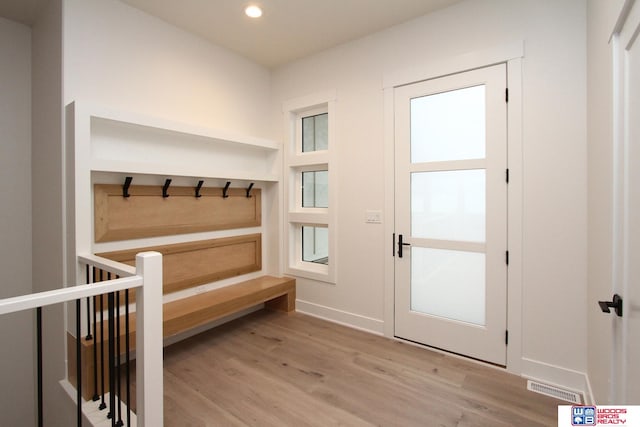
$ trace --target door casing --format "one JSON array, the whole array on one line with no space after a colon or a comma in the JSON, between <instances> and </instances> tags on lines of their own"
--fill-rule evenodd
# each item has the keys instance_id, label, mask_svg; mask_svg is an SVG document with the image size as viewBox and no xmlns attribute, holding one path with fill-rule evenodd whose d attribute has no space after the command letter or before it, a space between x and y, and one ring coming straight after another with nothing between
<instances>
[{"instance_id":1,"label":"door casing","mask_svg":"<svg viewBox=\"0 0 640 427\"><path fill-rule=\"evenodd\" d=\"M509 283L507 320L509 327L509 344L507 348L507 371L520 375L523 369L522 352L522 269L523 167L522 156L523 152L522 139L522 60L524 56L523 40L517 42L418 66L386 74L383 79L384 101L385 179L385 254L385 282L384 335L393 339L394 333L394 260L393 253L395 242L393 238L395 220L394 211L394 88L400 86L451 74L462 72L503 62L507 63L507 79L509 91L509 101L507 105L508 123L508 161L510 173L508 191L508 246L510 254L508 276Z\"/></svg>"},{"instance_id":2,"label":"door casing","mask_svg":"<svg viewBox=\"0 0 640 427\"><path fill-rule=\"evenodd\" d=\"M507 267L505 258L507 229L506 208L508 185L505 178L507 149L506 132L506 65L502 63L396 88L395 122L396 174L395 205L396 235L404 235L412 246L407 248L405 257L396 256L395 278L395 336L498 364L503 366L506 361L505 331L507 327L506 323ZM486 137L484 157L464 160L449 160L441 159L415 164L412 154L413 141L411 119L414 100L445 93L451 94L466 88L481 86L484 92ZM450 171L456 175L481 171L486 180L486 205L484 229L486 233L486 240L475 242L450 236L451 240L443 240L437 237L420 239L412 229L413 207L413 176L435 176L443 171ZM486 310L482 326L435 315L415 312L410 308L415 285L412 271L423 265L414 258L416 248L450 250L458 256L476 256L481 253L484 260L485 300L483 304ZM454 309L459 303L448 308Z\"/></svg>"},{"instance_id":3,"label":"door casing","mask_svg":"<svg viewBox=\"0 0 640 427\"><path fill-rule=\"evenodd\" d=\"M613 227L612 261L613 265L612 292L620 294L623 299L623 317L612 316L612 342L610 347L612 364L611 381L612 404L640 404L640 388L635 380L638 374L637 360L640 350L637 337L640 326L638 297L640 298L640 278L631 276L638 270L631 255L638 250L638 236L631 233L638 231L633 225L637 218L632 215L640 203L637 180L637 164L632 156L640 156L640 140L632 140L631 135L639 139L640 133L637 122L633 118L640 108L640 102L630 92L634 87L636 92L640 90L640 79L637 68L640 68L640 42L637 31L640 30L640 2L628 0L622 9L612 35L614 95L613 108L613 141L614 145L613 178L614 189L613 200ZM634 62L630 63L629 50L634 48ZM635 71L629 70L630 66L636 66ZM635 110L630 114L631 104Z\"/></svg>"}]
</instances>

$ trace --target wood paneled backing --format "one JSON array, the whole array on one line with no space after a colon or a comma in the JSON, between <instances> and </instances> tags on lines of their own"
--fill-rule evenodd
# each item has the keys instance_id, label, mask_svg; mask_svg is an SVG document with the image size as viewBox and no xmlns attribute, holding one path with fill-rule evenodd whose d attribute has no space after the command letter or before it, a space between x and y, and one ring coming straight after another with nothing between
<instances>
[{"instance_id":1,"label":"wood paneled backing","mask_svg":"<svg viewBox=\"0 0 640 427\"><path fill-rule=\"evenodd\" d=\"M163 255L163 293L169 293L223 279L261 270L261 234L251 234L247 235L168 245L148 247L96 254L102 257L130 265L135 265L135 257L137 253L148 251L157 251Z\"/></svg>"},{"instance_id":2,"label":"wood paneled backing","mask_svg":"<svg viewBox=\"0 0 640 427\"><path fill-rule=\"evenodd\" d=\"M228 198L223 198L223 188L201 188L201 197L195 197L195 189L191 187L169 187L167 199L162 197L162 186L129 186L130 197L125 198L122 194L123 190L122 185L95 184L94 189L94 225L96 242L103 242L179 234L261 226L261 189L252 189L250 197L246 197L246 190L239 188L228 188Z\"/></svg>"}]
</instances>

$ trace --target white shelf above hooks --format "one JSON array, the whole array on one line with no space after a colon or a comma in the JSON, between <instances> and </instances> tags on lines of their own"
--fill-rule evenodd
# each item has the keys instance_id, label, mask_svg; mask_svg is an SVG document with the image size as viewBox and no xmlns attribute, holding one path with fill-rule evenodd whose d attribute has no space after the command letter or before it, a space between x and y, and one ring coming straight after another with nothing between
<instances>
[{"instance_id":1,"label":"white shelf above hooks","mask_svg":"<svg viewBox=\"0 0 640 427\"><path fill-rule=\"evenodd\" d=\"M278 158L280 151L280 144L272 140L235 134L229 132L122 111L117 111L102 107L75 102L67 106L67 120L73 120L73 126L67 128L68 136L72 140L76 155L75 162L81 168L88 168L90 172L105 172L245 180L275 182L279 180Z\"/></svg>"}]
</instances>

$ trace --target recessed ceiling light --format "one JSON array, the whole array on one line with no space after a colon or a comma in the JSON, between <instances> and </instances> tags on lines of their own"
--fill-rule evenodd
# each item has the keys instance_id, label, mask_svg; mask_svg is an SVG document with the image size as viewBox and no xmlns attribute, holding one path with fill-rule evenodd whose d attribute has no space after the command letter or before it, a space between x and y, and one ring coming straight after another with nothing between
<instances>
[{"instance_id":1,"label":"recessed ceiling light","mask_svg":"<svg viewBox=\"0 0 640 427\"><path fill-rule=\"evenodd\" d=\"M259 6L255 5L250 5L245 8L245 14L250 17L253 18L258 18L262 16L262 10Z\"/></svg>"}]
</instances>

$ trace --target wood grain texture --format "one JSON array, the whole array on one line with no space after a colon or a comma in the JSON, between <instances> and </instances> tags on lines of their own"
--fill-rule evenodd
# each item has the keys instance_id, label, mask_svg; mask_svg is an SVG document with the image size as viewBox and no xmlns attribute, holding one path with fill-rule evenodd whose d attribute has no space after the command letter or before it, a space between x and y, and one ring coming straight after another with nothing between
<instances>
[{"instance_id":1,"label":"wood grain texture","mask_svg":"<svg viewBox=\"0 0 640 427\"><path fill-rule=\"evenodd\" d=\"M178 300L163 305L163 318L164 322L163 333L166 338L253 306L276 299L278 302L284 299L285 303L274 303L272 307L281 311L289 312L295 310L295 279L289 278L281 278L270 276L264 276L204 293L191 297Z\"/></svg>"},{"instance_id":2,"label":"wood grain texture","mask_svg":"<svg viewBox=\"0 0 640 427\"><path fill-rule=\"evenodd\" d=\"M285 312L295 311L295 279L286 277L261 276L256 278L182 299L163 304L163 336L167 338L219 319L247 308L263 303L270 309ZM108 348L108 326L106 322L97 324L97 335L91 340L81 339L81 346L83 395L87 400L93 395L94 389L93 366L93 353L95 344ZM69 381L75 385L76 373L75 337L68 333L67 344L69 359ZM129 318L129 341L131 352L136 348L136 313L132 312ZM122 315L119 319L120 343L121 354L125 352L125 319ZM105 349L103 357L106 374L108 378L107 355ZM100 356L96 364L101 367ZM99 377L97 386L101 387L101 382ZM104 387L108 391L108 381ZM119 312L124 315L124 309Z\"/></svg>"},{"instance_id":3,"label":"wood grain texture","mask_svg":"<svg viewBox=\"0 0 640 427\"><path fill-rule=\"evenodd\" d=\"M256 234L246 235L169 245L155 246L103 253L96 255L130 265L135 265L135 257L137 253L148 251L157 251L163 255L163 290L164 294L256 271L260 271L262 267L262 261L261 234Z\"/></svg>"},{"instance_id":4,"label":"wood grain texture","mask_svg":"<svg viewBox=\"0 0 640 427\"><path fill-rule=\"evenodd\" d=\"M129 191L130 197L126 198L122 196L122 185L96 184L94 188L94 229L96 242L103 242L199 232L261 226L261 189L252 189L251 197L247 198L245 188L229 188L227 198L223 198L223 189L203 187L200 193L202 197L195 198L195 188L170 186L168 190L169 197L162 198L162 186L130 186Z\"/></svg>"},{"instance_id":5,"label":"wood grain texture","mask_svg":"<svg viewBox=\"0 0 640 427\"><path fill-rule=\"evenodd\" d=\"M330 323L297 313L286 316L276 312L259 311L166 348L164 366L165 390L165 426L404 426L492 426L555 426L558 400L527 391L525 380L501 370Z\"/></svg>"}]
</instances>

